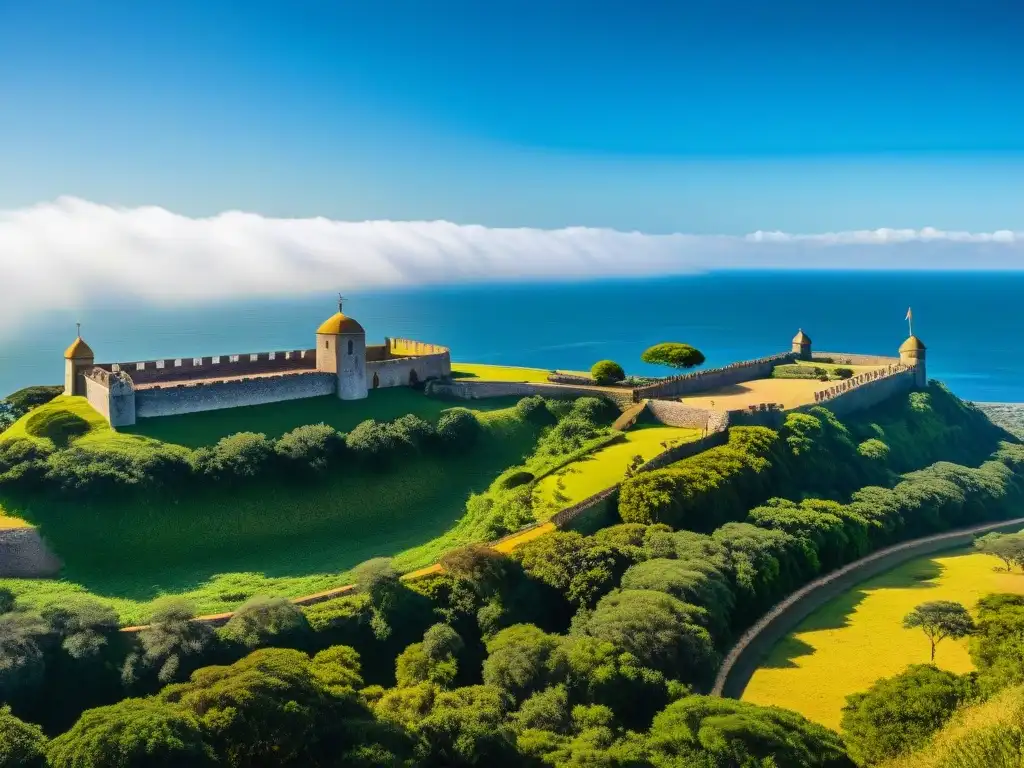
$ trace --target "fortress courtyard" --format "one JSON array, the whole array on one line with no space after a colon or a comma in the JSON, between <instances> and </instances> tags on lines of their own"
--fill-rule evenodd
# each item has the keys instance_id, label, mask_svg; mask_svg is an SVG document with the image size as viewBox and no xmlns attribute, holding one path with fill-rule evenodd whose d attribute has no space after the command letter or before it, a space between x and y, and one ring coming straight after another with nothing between
<instances>
[{"instance_id":1,"label":"fortress courtyard","mask_svg":"<svg viewBox=\"0 0 1024 768\"><path fill-rule=\"evenodd\" d=\"M815 393L835 385L836 381L820 381L812 379L796 379L768 378L754 380L707 390L693 396L685 396L678 399L685 404L693 407L722 410L737 410L764 403L777 403L787 410L815 402ZM839 366L817 364L828 368L845 367L854 371L855 376L885 367L880 365L853 365Z\"/></svg>"}]
</instances>

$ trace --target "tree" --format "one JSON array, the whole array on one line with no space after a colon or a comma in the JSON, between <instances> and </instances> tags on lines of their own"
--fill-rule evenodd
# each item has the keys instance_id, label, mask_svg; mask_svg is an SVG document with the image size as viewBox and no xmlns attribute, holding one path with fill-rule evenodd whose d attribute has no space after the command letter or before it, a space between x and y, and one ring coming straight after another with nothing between
<instances>
[{"instance_id":1,"label":"tree","mask_svg":"<svg viewBox=\"0 0 1024 768\"><path fill-rule=\"evenodd\" d=\"M1006 571L1010 571L1014 565L1024 568L1024 534L1005 534L993 532L975 539L974 546L979 552L997 557L1004 563Z\"/></svg>"},{"instance_id":2,"label":"tree","mask_svg":"<svg viewBox=\"0 0 1024 768\"><path fill-rule=\"evenodd\" d=\"M604 596L589 616L583 615L572 633L590 636L606 641L636 657L641 665L661 672L668 678L687 682L701 679L716 667L718 659L709 632L701 624L707 622L707 613L704 609L681 601L665 593L648 590L623 590Z\"/></svg>"},{"instance_id":3,"label":"tree","mask_svg":"<svg viewBox=\"0 0 1024 768\"><path fill-rule=\"evenodd\" d=\"M126 682L131 683L136 681L143 670L154 670L160 682L166 683L185 676L188 671L185 667L195 664L214 637L214 631L205 623L194 621L195 611L191 603L179 597L166 597L157 602L148 626L141 630L138 635L142 651L126 658L122 674Z\"/></svg>"},{"instance_id":4,"label":"tree","mask_svg":"<svg viewBox=\"0 0 1024 768\"><path fill-rule=\"evenodd\" d=\"M4 768L44 768L46 739L42 730L39 726L23 722L12 714L9 706L0 706L0 765Z\"/></svg>"},{"instance_id":5,"label":"tree","mask_svg":"<svg viewBox=\"0 0 1024 768\"><path fill-rule=\"evenodd\" d=\"M962 604L951 601L934 601L920 604L904 617L903 624L904 629L922 629L930 641L931 651L930 661L934 662L936 647L945 638L959 639L972 633L976 626L967 610Z\"/></svg>"},{"instance_id":6,"label":"tree","mask_svg":"<svg viewBox=\"0 0 1024 768\"><path fill-rule=\"evenodd\" d=\"M310 672L328 691L337 696L360 689L364 686L359 655L351 646L337 645L317 653L310 662Z\"/></svg>"},{"instance_id":7,"label":"tree","mask_svg":"<svg viewBox=\"0 0 1024 768\"><path fill-rule=\"evenodd\" d=\"M562 636L547 634L537 627L529 624L520 624L501 630L486 642L488 655L483 664L483 681L488 685L505 692L517 702L521 702L533 694L564 679L567 671L563 649L566 639Z\"/></svg>"},{"instance_id":8,"label":"tree","mask_svg":"<svg viewBox=\"0 0 1024 768\"><path fill-rule=\"evenodd\" d=\"M458 407L445 410L438 419L436 430L438 436L444 445L460 450L468 449L476 443L482 431L482 426L472 411L465 408Z\"/></svg>"},{"instance_id":9,"label":"tree","mask_svg":"<svg viewBox=\"0 0 1024 768\"><path fill-rule=\"evenodd\" d=\"M873 764L915 749L925 743L931 735L944 725L956 709L971 693L970 679L927 665L913 665L899 675L879 680L867 691L849 695L843 709L841 731L851 755L861 764Z\"/></svg>"},{"instance_id":10,"label":"tree","mask_svg":"<svg viewBox=\"0 0 1024 768\"><path fill-rule=\"evenodd\" d=\"M591 375L595 382L603 385L612 384L621 381L625 378L625 373L622 367L617 363L611 360L601 360L594 364L591 369Z\"/></svg>"},{"instance_id":11,"label":"tree","mask_svg":"<svg viewBox=\"0 0 1024 768\"><path fill-rule=\"evenodd\" d=\"M663 365L679 369L686 369L701 365L705 362L705 356L698 349L686 344L670 342L656 344L644 351L641 356L642 361L651 364Z\"/></svg>"},{"instance_id":12,"label":"tree","mask_svg":"<svg viewBox=\"0 0 1024 768\"><path fill-rule=\"evenodd\" d=\"M289 637L293 641L300 634L309 630L309 625L301 609L286 598L278 597L254 596L239 608L228 622L218 633L222 639L237 643L249 649L272 643L279 636Z\"/></svg>"},{"instance_id":13,"label":"tree","mask_svg":"<svg viewBox=\"0 0 1024 768\"><path fill-rule=\"evenodd\" d=\"M855 373L853 369L846 367L838 367L834 370L834 374L841 379L849 379L853 377Z\"/></svg>"},{"instance_id":14,"label":"tree","mask_svg":"<svg viewBox=\"0 0 1024 768\"><path fill-rule=\"evenodd\" d=\"M389 621L389 615L398 601L399 594L403 588L399 576L392 566L390 558L380 557L366 561L353 569L353 577L359 590L369 596L372 613L371 624L375 637L379 640L386 640L391 634L392 630Z\"/></svg>"},{"instance_id":15,"label":"tree","mask_svg":"<svg viewBox=\"0 0 1024 768\"><path fill-rule=\"evenodd\" d=\"M83 765L92 768L131 768L144 766L156 768L175 768L179 766L211 766L216 764L213 754L205 743L199 721L192 713L152 698L142 699L126 699L114 705L87 710L70 730L54 739L46 750L51 768L78 768Z\"/></svg>"}]
</instances>

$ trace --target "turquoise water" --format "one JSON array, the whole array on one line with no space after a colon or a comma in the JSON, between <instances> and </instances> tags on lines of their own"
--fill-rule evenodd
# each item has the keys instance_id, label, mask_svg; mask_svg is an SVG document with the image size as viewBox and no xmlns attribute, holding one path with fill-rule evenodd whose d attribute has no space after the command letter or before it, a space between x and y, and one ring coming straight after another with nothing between
<instances>
[{"instance_id":1,"label":"turquoise water","mask_svg":"<svg viewBox=\"0 0 1024 768\"><path fill-rule=\"evenodd\" d=\"M351 293L345 310L363 324L371 341L387 335L432 341L450 346L454 360L582 370L601 358L617 359L631 374L664 373L639 361L645 347L661 341L684 341L702 349L710 366L785 350L798 327L805 328L817 350L894 354L907 334L906 308L913 306L916 332L928 346L928 375L945 381L959 396L978 401L1024 401L1024 358L1020 341L1024 328L1024 273L942 273L744 272L635 281L467 286ZM83 322L83 334L101 361L200 356L313 347L316 326L335 310L333 294L283 300L260 299L167 309L124 302L31 318L10 338L0 337L0 394L29 384L62 382L62 351L74 337L74 321Z\"/></svg>"}]
</instances>

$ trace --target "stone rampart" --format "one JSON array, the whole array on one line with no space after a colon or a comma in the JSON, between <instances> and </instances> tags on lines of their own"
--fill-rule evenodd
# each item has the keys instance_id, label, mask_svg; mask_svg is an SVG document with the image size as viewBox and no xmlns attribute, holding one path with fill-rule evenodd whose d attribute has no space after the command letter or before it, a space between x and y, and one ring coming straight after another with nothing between
<instances>
[{"instance_id":1,"label":"stone rampart","mask_svg":"<svg viewBox=\"0 0 1024 768\"><path fill-rule=\"evenodd\" d=\"M652 399L647 401L647 411L659 423L669 426L688 428L706 429L710 432L725 429L730 423L728 417L724 411L689 406L677 401Z\"/></svg>"},{"instance_id":2,"label":"stone rampart","mask_svg":"<svg viewBox=\"0 0 1024 768\"><path fill-rule=\"evenodd\" d=\"M620 392L606 388L574 386L532 382L493 382L457 380L450 382L432 381L427 388L428 394L469 400L508 396L524 397L534 395L557 398L602 397L610 400L621 407L628 407L633 401L629 390Z\"/></svg>"},{"instance_id":3,"label":"stone rampart","mask_svg":"<svg viewBox=\"0 0 1024 768\"><path fill-rule=\"evenodd\" d=\"M336 374L314 371L281 374L277 376L264 376L193 384L175 384L135 391L136 414L138 418L148 418L243 406L255 405L334 394L337 386Z\"/></svg>"},{"instance_id":4,"label":"stone rampart","mask_svg":"<svg viewBox=\"0 0 1024 768\"><path fill-rule=\"evenodd\" d=\"M436 354L388 359L374 362L367 361L366 368L367 385L371 388L382 388L408 386L434 379L450 377L451 369L448 352Z\"/></svg>"},{"instance_id":5,"label":"stone rampart","mask_svg":"<svg viewBox=\"0 0 1024 768\"><path fill-rule=\"evenodd\" d=\"M897 364L878 370L869 372L838 382L815 394L815 402L793 410L804 411L819 405L828 409L840 417L875 405L895 395L912 390L915 385L915 369Z\"/></svg>"},{"instance_id":6,"label":"stone rampart","mask_svg":"<svg viewBox=\"0 0 1024 768\"><path fill-rule=\"evenodd\" d=\"M794 629L813 611L867 579L891 569L910 559L970 544L976 535L994 531L1016 531L1024 525L1024 517L1006 521L994 522L917 539L880 550L811 582L775 606L743 635L728 654L719 671L711 693L716 696L739 698L753 674L772 647Z\"/></svg>"},{"instance_id":7,"label":"stone rampart","mask_svg":"<svg viewBox=\"0 0 1024 768\"><path fill-rule=\"evenodd\" d=\"M238 354L208 357L192 357L106 364L101 367L114 371L123 371L129 374L134 382L139 385L164 382L237 377L252 374L316 369L316 349L300 350Z\"/></svg>"},{"instance_id":8,"label":"stone rampart","mask_svg":"<svg viewBox=\"0 0 1024 768\"><path fill-rule=\"evenodd\" d=\"M737 362L726 366L671 377L651 385L634 389L634 399L672 398L745 382L757 379L769 378L775 366L795 361L798 356L791 352L787 352L753 360Z\"/></svg>"},{"instance_id":9,"label":"stone rampart","mask_svg":"<svg viewBox=\"0 0 1024 768\"><path fill-rule=\"evenodd\" d=\"M772 403L763 403L748 406L744 409L728 410L729 424L737 426L761 426L776 429L780 428L784 422L786 412L782 404Z\"/></svg>"},{"instance_id":10,"label":"stone rampart","mask_svg":"<svg viewBox=\"0 0 1024 768\"><path fill-rule=\"evenodd\" d=\"M724 428L718 431L710 432L705 436L697 440L683 443L672 447L654 457L640 466L636 471L645 472L663 468L684 459L689 458L709 449L724 445L728 442L728 430Z\"/></svg>"},{"instance_id":11,"label":"stone rampart","mask_svg":"<svg viewBox=\"0 0 1024 768\"><path fill-rule=\"evenodd\" d=\"M31 527L0 530L0 577L9 578L45 578L55 576L60 571L61 563L47 546L35 528Z\"/></svg>"},{"instance_id":12,"label":"stone rampart","mask_svg":"<svg viewBox=\"0 0 1024 768\"><path fill-rule=\"evenodd\" d=\"M430 355L447 355L451 352L447 347L419 341L397 338L385 338L385 343L389 356L396 357L412 357Z\"/></svg>"},{"instance_id":13,"label":"stone rampart","mask_svg":"<svg viewBox=\"0 0 1024 768\"><path fill-rule=\"evenodd\" d=\"M886 366L900 363L899 357L851 353L829 352L812 352L811 361L825 362L830 361L836 364L847 365L859 365Z\"/></svg>"},{"instance_id":14,"label":"stone rampart","mask_svg":"<svg viewBox=\"0 0 1024 768\"><path fill-rule=\"evenodd\" d=\"M94 367L84 375L84 395L91 406L107 420L113 427L134 425L136 420L134 383L126 373L116 371L112 372L100 367Z\"/></svg>"}]
</instances>

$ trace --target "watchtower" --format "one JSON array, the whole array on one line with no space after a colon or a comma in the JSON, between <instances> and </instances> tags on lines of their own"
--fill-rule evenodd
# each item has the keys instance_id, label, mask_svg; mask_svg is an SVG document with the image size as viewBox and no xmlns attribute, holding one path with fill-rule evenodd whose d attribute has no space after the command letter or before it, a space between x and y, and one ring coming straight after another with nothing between
<instances>
[{"instance_id":1,"label":"watchtower","mask_svg":"<svg viewBox=\"0 0 1024 768\"><path fill-rule=\"evenodd\" d=\"M65 364L65 396L85 395L85 387L84 372L94 367L94 353L87 343L82 338L80 332L80 324L76 324L78 331L77 339L64 352Z\"/></svg>"},{"instance_id":2,"label":"watchtower","mask_svg":"<svg viewBox=\"0 0 1024 768\"><path fill-rule=\"evenodd\" d=\"M910 335L899 348L900 361L904 365L915 368L915 386L923 388L927 385L926 362L926 348L922 341L914 335Z\"/></svg>"},{"instance_id":3,"label":"watchtower","mask_svg":"<svg viewBox=\"0 0 1024 768\"><path fill-rule=\"evenodd\" d=\"M791 350L793 354L797 355L799 360L805 360L809 361L811 358L811 338L800 328L792 341L792 346Z\"/></svg>"},{"instance_id":4,"label":"watchtower","mask_svg":"<svg viewBox=\"0 0 1024 768\"><path fill-rule=\"evenodd\" d=\"M318 370L337 374L337 391L339 399L348 400L367 398L367 389L365 361L366 357L365 331L359 323L342 312L343 298L339 297L337 313L323 322L317 331L316 356Z\"/></svg>"}]
</instances>

